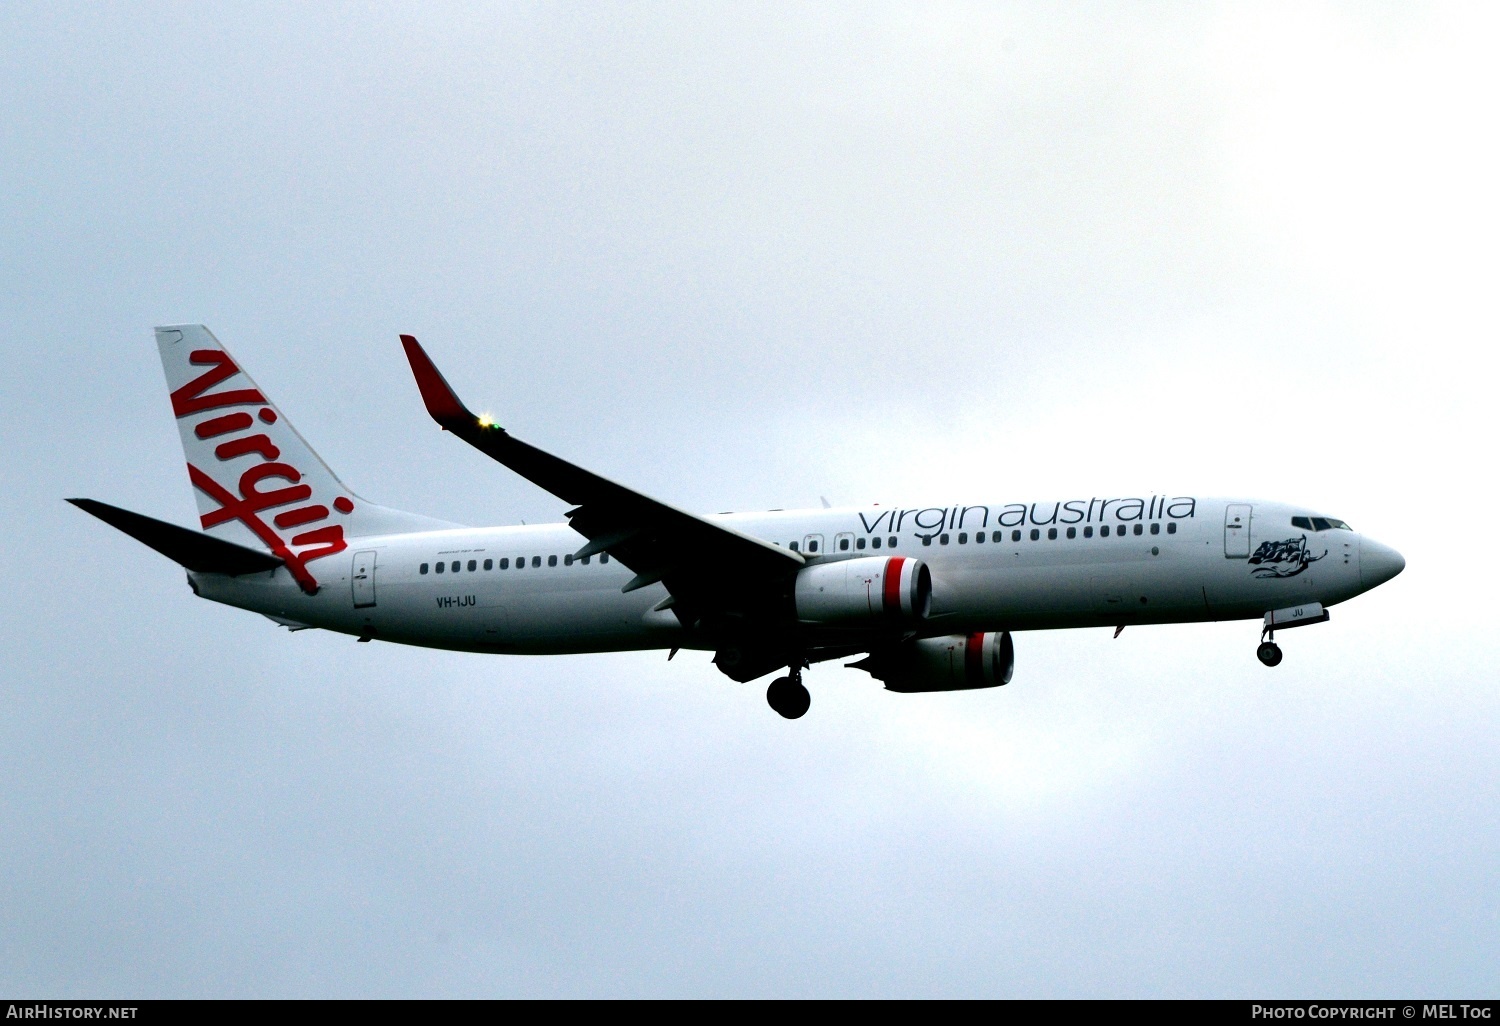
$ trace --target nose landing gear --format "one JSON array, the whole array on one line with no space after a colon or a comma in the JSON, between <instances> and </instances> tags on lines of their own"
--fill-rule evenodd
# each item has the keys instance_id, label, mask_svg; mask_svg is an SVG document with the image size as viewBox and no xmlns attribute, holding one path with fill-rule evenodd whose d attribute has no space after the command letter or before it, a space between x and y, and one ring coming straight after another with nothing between
<instances>
[{"instance_id":1,"label":"nose landing gear","mask_svg":"<svg viewBox=\"0 0 1500 1026\"><path fill-rule=\"evenodd\" d=\"M1277 666L1282 660L1283 654L1274 640L1275 631L1314 624L1328 622L1330 616L1320 603L1314 602L1270 611L1265 614L1261 640L1257 650L1257 656L1262 663L1269 667Z\"/></svg>"},{"instance_id":2,"label":"nose landing gear","mask_svg":"<svg viewBox=\"0 0 1500 1026\"><path fill-rule=\"evenodd\" d=\"M778 678L771 683L767 690L766 696L768 703L773 710L786 719L797 719L804 715L810 707L810 695L801 680L801 667L791 667L789 676Z\"/></svg>"},{"instance_id":3,"label":"nose landing gear","mask_svg":"<svg viewBox=\"0 0 1500 1026\"><path fill-rule=\"evenodd\" d=\"M1274 640L1274 626L1268 622L1262 631L1260 644L1257 649L1257 657L1266 667L1275 667L1283 660L1283 652Z\"/></svg>"},{"instance_id":4,"label":"nose landing gear","mask_svg":"<svg viewBox=\"0 0 1500 1026\"><path fill-rule=\"evenodd\" d=\"M1266 640L1261 642L1257 649L1257 656L1262 663L1268 667L1274 667L1282 661L1283 653L1279 646L1274 641Z\"/></svg>"}]
</instances>

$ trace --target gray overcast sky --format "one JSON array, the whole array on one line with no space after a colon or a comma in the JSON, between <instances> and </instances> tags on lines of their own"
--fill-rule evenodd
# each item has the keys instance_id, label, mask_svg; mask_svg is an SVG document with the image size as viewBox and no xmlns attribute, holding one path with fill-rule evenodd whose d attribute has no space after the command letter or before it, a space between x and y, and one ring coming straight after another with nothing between
<instances>
[{"instance_id":1,"label":"gray overcast sky","mask_svg":"<svg viewBox=\"0 0 1500 1026\"><path fill-rule=\"evenodd\" d=\"M60 995L1493 995L1500 987L1497 561L1487 531L1495 500L1497 14L1492 5L92 4L10 3L0 10L0 307L7 336L3 380L6 667L0 685L0 993ZM706 511L873 501L908 504L1159 490L1304 501L1402 550L1407 573L1288 638L1274 673L1254 661L1255 623L1021 634L1016 682L999 692L901 697L833 664L811 672L812 714L788 724L694 653L527 659L433 653L278 627L192 598L178 569L60 501L82 494L188 524L193 509L150 327L207 322L336 470L368 498L472 524L558 519L560 504L436 430L423 412L395 337L414 331L466 395L524 437L684 507Z\"/></svg>"}]
</instances>

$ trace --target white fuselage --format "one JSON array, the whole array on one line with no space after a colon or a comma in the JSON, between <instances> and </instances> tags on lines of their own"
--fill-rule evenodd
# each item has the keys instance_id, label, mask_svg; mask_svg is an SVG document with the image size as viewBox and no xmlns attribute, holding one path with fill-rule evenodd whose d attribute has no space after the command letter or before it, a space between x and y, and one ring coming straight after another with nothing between
<instances>
[{"instance_id":1,"label":"white fuselage","mask_svg":"<svg viewBox=\"0 0 1500 1026\"><path fill-rule=\"evenodd\" d=\"M916 633L933 634L1258 618L1270 610L1314 601L1328 607L1358 594L1390 576L1370 570L1361 578L1361 545L1390 552L1349 529L1303 530L1290 521L1305 508L1259 501L1153 497L1148 500L1097 500L912 509L876 507L728 514L704 518L802 554L812 563L875 555L915 556L932 574L932 608ZM608 557L571 558L586 542L566 524L445 530L351 539L348 551L308 563L320 586L309 595L284 570L241 576L189 573L195 592L207 598L303 625L401 643L471 651L545 654L699 646L671 609L656 609L668 593L660 583L622 594L633 572Z\"/></svg>"}]
</instances>

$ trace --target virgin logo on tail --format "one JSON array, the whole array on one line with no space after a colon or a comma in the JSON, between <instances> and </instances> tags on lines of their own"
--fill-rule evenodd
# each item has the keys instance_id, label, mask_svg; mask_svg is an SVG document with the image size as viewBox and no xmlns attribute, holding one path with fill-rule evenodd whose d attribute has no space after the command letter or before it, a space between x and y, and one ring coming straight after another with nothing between
<instances>
[{"instance_id":1,"label":"virgin logo on tail","mask_svg":"<svg viewBox=\"0 0 1500 1026\"><path fill-rule=\"evenodd\" d=\"M343 525L331 524L298 532L285 541L279 531L301 528L329 519L330 507L316 503L301 505L274 515L269 525L261 514L312 499L312 490L295 467L280 460L281 452L265 432L255 432L256 418L268 426L278 419L261 392L253 388L234 389L212 393L208 390L242 373L227 354L219 350L194 350L188 362L211 369L171 393L172 410L178 419L210 413L192 426L198 439L225 438L213 450L221 462L256 454L262 459L241 474L232 489L189 461L188 470L192 485L219 504L219 508L200 517L204 529L235 521L244 524L283 562L299 585L309 595L317 592L319 584L307 568L308 562L346 550ZM351 499L340 495L332 500L333 509L346 515L354 509ZM243 410L228 413L214 412L242 406L261 406L255 417Z\"/></svg>"}]
</instances>

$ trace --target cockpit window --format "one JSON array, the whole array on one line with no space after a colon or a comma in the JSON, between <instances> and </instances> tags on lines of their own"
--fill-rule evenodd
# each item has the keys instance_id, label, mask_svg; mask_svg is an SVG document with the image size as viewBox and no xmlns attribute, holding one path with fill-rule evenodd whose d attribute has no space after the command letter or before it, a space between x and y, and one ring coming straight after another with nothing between
<instances>
[{"instance_id":1,"label":"cockpit window","mask_svg":"<svg viewBox=\"0 0 1500 1026\"><path fill-rule=\"evenodd\" d=\"M1319 517L1293 516L1291 520L1292 527L1304 530L1320 531L1335 530L1353 530L1347 524L1339 519Z\"/></svg>"}]
</instances>

